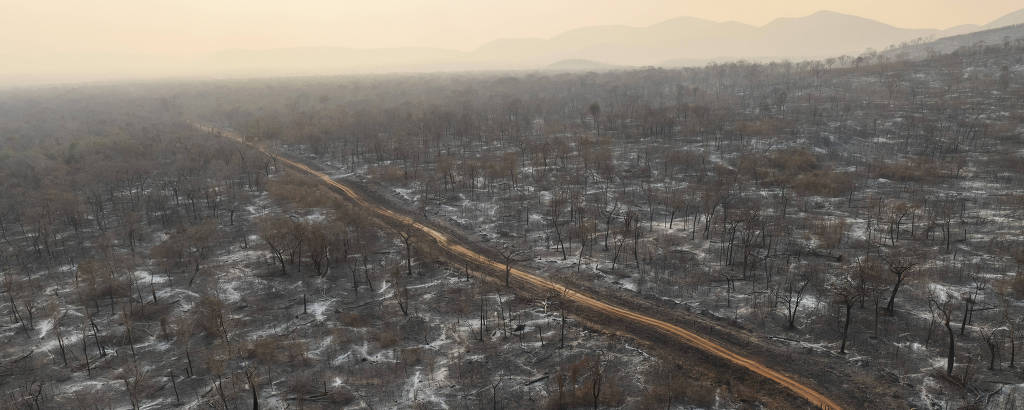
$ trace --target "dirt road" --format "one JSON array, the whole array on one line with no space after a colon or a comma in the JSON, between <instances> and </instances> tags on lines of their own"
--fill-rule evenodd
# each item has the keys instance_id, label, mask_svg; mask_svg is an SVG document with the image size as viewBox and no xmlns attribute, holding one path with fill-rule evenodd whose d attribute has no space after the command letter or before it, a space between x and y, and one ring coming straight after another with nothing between
<instances>
[{"instance_id":1,"label":"dirt road","mask_svg":"<svg viewBox=\"0 0 1024 410\"><path fill-rule=\"evenodd\" d=\"M712 355L719 357L775 382L812 404L824 409L840 409L841 407L824 395L784 374L760 363L729 350L706 338L675 325L601 301L592 296L568 288L562 285L512 267L510 274L517 282L523 282L539 288L557 292L567 299L618 319L635 322L674 336L684 342ZM496 261L466 247L447 235L408 217L371 202L351 188L306 165L289 159L246 141L237 133L200 126L200 128L257 148L262 152L291 167L316 178L348 196L352 201L386 219L417 229L437 242L438 246L449 252L477 265L489 267L497 271L504 271L506 267L503 263Z\"/></svg>"}]
</instances>

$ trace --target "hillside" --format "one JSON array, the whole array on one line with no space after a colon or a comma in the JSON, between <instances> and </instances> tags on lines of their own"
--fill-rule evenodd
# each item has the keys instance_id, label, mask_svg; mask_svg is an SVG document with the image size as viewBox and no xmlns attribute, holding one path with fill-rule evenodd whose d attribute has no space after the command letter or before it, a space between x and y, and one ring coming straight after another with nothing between
<instances>
[{"instance_id":1,"label":"hillside","mask_svg":"<svg viewBox=\"0 0 1024 410\"><path fill-rule=\"evenodd\" d=\"M946 37L923 43L906 45L886 50L883 54L891 56L897 56L913 58L924 58L930 55L950 53L962 48L975 46L980 44L989 45L1007 45L1024 40L1024 24L1008 26L976 32Z\"/></svg>"},{"instance_id":2,"label":"hillside","mask_svg":"<svg viewBox=\"0 0 1024 410\"><path fill-rule=\"evenodd\" d=\"M1024 9L1016 11L995 20L981 27L981 28L986 29L998 28L1007 26L1011 25L1015 25L1024 24Z\"/></svg>"}]
</instances>

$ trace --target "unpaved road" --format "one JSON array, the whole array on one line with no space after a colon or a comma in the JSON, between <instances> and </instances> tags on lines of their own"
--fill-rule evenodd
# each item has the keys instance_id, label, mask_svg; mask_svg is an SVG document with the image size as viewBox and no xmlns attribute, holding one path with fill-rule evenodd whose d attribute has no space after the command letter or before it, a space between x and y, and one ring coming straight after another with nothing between
<instances>
[{"instance_id":1,"label":"unpaved road","mask_svg":"<svg viewBox=\"0 0 1024 410\"><path fill-rule=\"evenodd\" d=\"M523 282L538 288L557 292L565 298L617 319L635 322L674 336L680 340L705 352L728 361L775 382L812 404L824 409L837 410L842 408L827 397L813 389L778 371L772 369L756 361L736 353L706 338L675 325L601 301L592 296L574 290L557 283L529 273L513 267L509 275L518 282ZM503 271L507 268L503 263L493 260L462 245L447 235L408 217L371 202L351 188L304 164L289 159L268 150L261 146L247 142L239 134L229 131L200 126L204 130L221 135L258 149L262 152L291 167L316 178L348 196L350 200L383 218L417 229L437 242L439 247L474 264L491 268L497 271Z\"/></svg>"}]
</instances>

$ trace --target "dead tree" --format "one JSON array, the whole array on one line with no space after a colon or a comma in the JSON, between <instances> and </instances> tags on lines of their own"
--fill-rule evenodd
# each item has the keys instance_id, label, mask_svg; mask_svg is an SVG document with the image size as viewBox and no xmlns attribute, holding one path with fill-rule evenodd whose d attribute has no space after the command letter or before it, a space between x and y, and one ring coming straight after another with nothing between
<instances>
[{"instance_id":1,"label":"dead tree","mask_svg":"<svg viewBox=\"0 0 1024 410\"><path fill-rule=\"evenodd\" d=\"M250 388L253 402L252 410L259 410L259 406L257 388L253 379L253 375L254 371L247 370L245 372L247 382Z\"/></svg>"},{"instance_id":2,"label":"dead tree","mask_svg":"<svg viewBox=\"0 0 1024 410\"><path fill-rule=\"evenodd\" d=\"M405 246L405 255L406 259L407 275L410 276L412 275L411 262L411 240L412 238L410 234L403 232L399 232L400 235Z\"/></svg>"},{"instance_id":3,"label":"dead tree","mask_svg":"<svg viewBox=\"0 0 1024 410\"><path fill-rule=\"evenodd\" d=\"M904 250L902 250L893 255L883 257L887 265L889 270L895 277L895 281L887 305L886 310L889 316L894 316L894 305L895 299L900 288L907 276L919 263L915 256Z\"/></svg>"},{"instance_id":4,"label":"dead tree","mask_svg":"<svg viewBox=\"0 0 1024 410\"><path fill-rule=\"evenodd\" d=\"M486 322L485 319L485 293L482 291L480 291L480 299L479 322L479 341L484 341L485 327Z\"/></svg>"},{"instance_id":5,"label":"dead tree","mask_svg":"<svg viewBox=\"0 0 1024 410\"><path fill-rule=\"evenodd\" d=\"M843 326L841 346L839 352L841 354L846 354L845 349L848 338L848 334L851 321L851 310L864 295L855 281L844 271L837 276L832 278L826 286L833 295L833 303L837 304L845 309L845 318ZM856 269L856 266L851 269Z\"/></svg>"},{"instance_id":6,"label":"dead tree","mask_svg":"<svg viewBox=\"0 0 1024 410\"><path fill-rule=\"evenodd\" d=\"M400 291L395 293L397 301L402 312L404 316L408 317L409 313L409 291L407 285L403 285Z\"/></svg>"},{"instance_id":7,"label":"dead tree","mask_svg":"<svg viewBox=\"0 0 1024 410\"><path fill-rule=\"evenodd\" d=\"M786 317L789 329L795 329L795 322L799 309L801 303L805 297L805 291L811 282L809 273L804 269L800 269L800 272L794 272L791 270L786 279L784 290L780 293L780 297L786 308Z\"/></svg>"},{"instance_id":8,"label":"dead tree","mask_svg":"<svg viewBox=\"0 0 1024 410\"><path fill-rule=\"evenodd\" d=\"M989 353L989 370L995 370L995 362L999 347L999 341L998 337L1001 332L1002 328L991 326L981 326L980 333Z\"/></svg>"},{"instance_id":9,"label":"dead tree","mask_svg":"<svg viewBox=\"0 0 1024 410\"><path fill-rule=\"evenodd\" d=\"M523 252L519 250L514 246L509 245L503 248L500 253L503 258L505 265L505 286L508 287L510 286L510 273L512 268L511 263L516 261L515 258Z\"/></svg>"},{"instance_id":10,"label":"dead tree","mask_svg":"<svg viewBox=\"0 0 1024 410\"><path fill-rule=\"evenodd\" d=\"M953 329L950 323L953 312L953 296L949 294L940 296L933 294L929 296L929 304L942 315L942 319L946 328L948 337L947 365L946 372L946 376L952 376L955 358L955 349L956 337Z\"/></svg>"}]
</instances>

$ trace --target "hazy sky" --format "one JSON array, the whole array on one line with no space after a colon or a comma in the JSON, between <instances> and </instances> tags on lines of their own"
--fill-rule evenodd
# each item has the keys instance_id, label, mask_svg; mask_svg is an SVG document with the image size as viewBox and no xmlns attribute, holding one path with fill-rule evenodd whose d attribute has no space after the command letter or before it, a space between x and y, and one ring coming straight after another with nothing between
<instances>
[{"instance_id":1,"label":"hazy sky","mask_svg":"<svg viewBox=\"0 0 1024 410\"><path fill-rule=\"evenodd\" d=\"M61 0L0 0L0 58L57 53L134 53L156 55L186 55L235 48L267 48L313 46L377 47L418 46L470 49L497 37L547 37L575 27L602 24L650 25L676 16L693 16L718 21L732 20L758 25L782 16L797 17L824 9L863 16L897 26L915 28L941 28L968 23L983 24L1024 6L1019 0L799 0L777 1L755 0L446 0Z\"/></svg>"}]
</instances>

